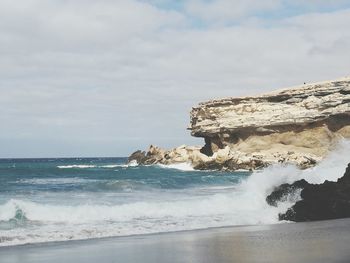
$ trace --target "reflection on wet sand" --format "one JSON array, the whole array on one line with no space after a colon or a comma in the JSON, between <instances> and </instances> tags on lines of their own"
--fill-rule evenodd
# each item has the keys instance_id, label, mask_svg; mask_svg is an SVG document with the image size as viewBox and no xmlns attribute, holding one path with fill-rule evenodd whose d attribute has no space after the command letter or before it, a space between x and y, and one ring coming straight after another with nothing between
<instances>
[{"instance_id":1,"label":"reflection on wet sand","mask_svg":"<svg viewBox=\"0 0 350 263\"><path fill-rule=\"evenodd\" d=\"M31 262L35 263L48 262L56 263L61 262L94 262L140 262L147 263L160 262L164 263L171 262L201 262L205 263L222 262L315 262L346 262L350 257L350 219L314 222L310 223L300 223L254 226L231 227L161 234L89 240L83 241L61 242L0 248L0 258L2 263L22 263Z\"/></svg>"}]
</instances>

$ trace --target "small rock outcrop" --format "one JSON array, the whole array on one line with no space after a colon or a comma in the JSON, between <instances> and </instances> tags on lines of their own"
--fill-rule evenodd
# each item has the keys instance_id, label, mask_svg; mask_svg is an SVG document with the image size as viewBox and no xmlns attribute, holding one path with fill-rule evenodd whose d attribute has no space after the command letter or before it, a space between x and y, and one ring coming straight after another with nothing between
<instances>
[{"instance_id":1,"label":"small rock outcrop","mask_svg":"<svg viewBox=\"0 0 350 263\"><path fill-rule=\"evenodd\" d=\"M140 164L145 163L146 159L146 152L139 150L131 154L128 158L128 163L131 163L132 161L136 161L136 163Z\"/></svg>"},{"instance_id":2,"label":"small rock outcrop","mask_svg":"<svg viewBox=\"0 0 350 263\"><path fill-rule=\"evenodd\" d=\"M294 164L302 168L311 167L324 158L342 138L350 138L350 77L337 80L315 83L278 91L253 97L228 98L204 102L193 108L190 115L191 119L189 129L193 136L204 138L205 145L201 147L180 146L171 150L164 150L151 146L144 158L141 158L139 163L150 164L156 162L166 164L181 162L191 162L195 169L217 169L228 170L247 169L252 170L278 163L287 163ZM139 155L134 153L135 159Z\"/></svg>"},{"instance_id":3,"label":"small rock outcrop","mask_svg":"<svg viewBox=\"0 0 350 263\"><path fill-rule=\"evenodd\" d=\"M297 181L292 184L288 184L288 183L280 185L280 186L275 188L271 194L267 196L266 200L269 205L273 206L277 206L277 203L283 200L289 195L294 193L299 189L301 190L305 188L309 184L306 180L302 179L302 180Z\"/></svg>"},{"instance_id":4,"label":"small rock outcrop","mask_svg":"<svg viewBox=\"0 0 350 263\"><path fill-rule=\"evenodd\" d=\"M279 214L279 219L299 222L306 221L324 220L350 217L350 164L349 164L343 177L334 182L325 181L323 184L310 184L303 180L298 181L290 185L286 184L279 187L267 197L267 201L270 205L274 205L291 191L302 188L300 195L301 195L301 200L297 202L283 214Z\"/></svg>"},{"instance_id":5,"label":"small rock outcrop","mask_svg":"<svg viewBox=\"0 0 350 263\"><path fill-rule=\"evenodd\" d=\"M201 147L183 145L173 149L169 150L165 150L159 147L151 145L146 153L139 150L131 154L129 158L128 157L128 162L136 161L138 164L142 164L147 165L160 163L165 165L177 163L191 163L195 162L196 158L196 153L200 154Z\"/></svg>"}]
</instances>

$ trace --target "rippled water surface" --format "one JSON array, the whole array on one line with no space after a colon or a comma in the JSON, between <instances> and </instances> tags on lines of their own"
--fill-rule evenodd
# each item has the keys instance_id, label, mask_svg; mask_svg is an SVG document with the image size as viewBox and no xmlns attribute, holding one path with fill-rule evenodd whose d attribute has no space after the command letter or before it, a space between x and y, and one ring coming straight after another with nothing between
<instances>
[{"instance_id":1,"label":"rippled water surface","mask_svg":"<svg viewBox=\"0 0 350 263\"><path fill-rule=\"evenodd\" d=\"M58 159L0 159L0 246L30 243L68 240L174 231L222 226L278 223L278 213L284 211L298 199L298 195L292 196L276 207L269 206L264 199L279 184L304 178L313 183L322 183L325 179L335 180L342 175L348 162L347 158L350 147L347 141L315 169L302 171L292 166L284 166L272 167L255 173L241 172L195 171L187 164L168 166L148 166L126 165L126 158L80 158Z\"/></svg>"}]
</instances>

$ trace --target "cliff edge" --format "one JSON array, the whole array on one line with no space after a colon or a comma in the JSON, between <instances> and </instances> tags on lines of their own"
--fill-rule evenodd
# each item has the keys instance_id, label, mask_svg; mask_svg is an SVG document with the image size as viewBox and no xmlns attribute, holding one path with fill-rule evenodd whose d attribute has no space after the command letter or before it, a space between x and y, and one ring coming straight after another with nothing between
<instances>
[{"instance_id":1,"label":"cliff edge","mask_svg":"<svg viewBox=\"0 0 350 263\"><path fill-rule=\"evenodd\" d=\"M183 146L170 150L165 150L152 146L147 153L139 151L130 156L129 161L135 160L142 164L151 164L156 163L169 164L183 162L190 162L197 169L226 169L230 170L245 169L258 169L276 163L291 163L303 168L307 168L322 160L338 141L344 138L350 138L350 77L336 80L309 84L277 91L258 96L227 98L200 103L201 104L191 109L189 130L193 136L204 138L205 143L204 147L193 147Z\"/></svg>"}]
</instances>

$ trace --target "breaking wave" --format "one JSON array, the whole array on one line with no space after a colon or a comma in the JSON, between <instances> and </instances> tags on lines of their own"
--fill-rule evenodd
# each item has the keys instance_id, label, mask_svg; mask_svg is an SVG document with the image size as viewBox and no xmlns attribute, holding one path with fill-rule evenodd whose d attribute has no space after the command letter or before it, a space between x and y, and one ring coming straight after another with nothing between
<instances>
[{"instance_id":1,"label":"breaking wave","mask_svg":"<svg viewBox=\"0 0 350 263\"><path fill-rule=\"evenodd\" d=\"M234 185L213 186L209 185L176 191L152 192L145 192L141 195L133 194L131 199L123 203L117 203L110 200L95 202L91 199L87 202L82 202L78 204L47 203L43 200L39 201L16 199L10 199L0 205L0 246L28 243L115 236L175 231L234 225L246 225L279 223L278 214L285 211L300 198L298 192L291 196L276 207L269 206L266 202L266 196L277 186L286 182L290 183L303 178L312 183L321 183L327 180L335 181L342 176L349 161L348 154L350 147L350 142L345 142L316 167L306 170L301 170L293 166L273 166L257 172L252 173L249 177L244 178ZM22 226L9 227L10 222L20 219L31 226L30 229ZM190 169L185 163L175 167L169 166L164 167L186 171Z\"/></svg>"},{"instance_id":2,"label":"breaking wave","mask_svg":"<svg viewBox=\"0 0 350 263\"><path fill-rule=\"evenodd\" d=\"M79 184L89 182L98 182L98 180L91 179L87 179L75 177L71 177L73 178L42 178L22 179L17 182L19 182L25 184L47 185L58 185L75 184Z\"/></svg>"},{"instance_id":3,"label":"breaking wave","mask_svg":"<svg viewBox=\"0 0 350 263\"><path fill-rule=\"evenodd\" d=\"M95 165L59 165L61 166L57 166L57 168L64 169L78 168L82 169L89 168L94 168L98 166Z\"/></svg>"},{"instance_id":4,"label":"breaking wave","mask_svg":"<svg viewBox=\"0 0 350 263\"><path fill-rule=\"evenodd\" d=\"M190 163L180 163L176 164L171 164L167 165L161 164L157 164L157 166L165 169L175 169L183 171L194 171L194 169Z\"/></svg>"},{"instance_id":5,"label":"breaking wave","mask_svg":"<svg viewBox=\"0 0 350 263\"><path fill-rule=\"evenodd\" d=\"M121 168L133 167L138 166L137 162L131 162L127 164L114 164L100 165L82 164L65 165L61 165L57 166L57 168L62 169L80 169L97 168L112 168L123 167Z\"/></svg>"},{"instance_id":6,"label":"breaking wave","mask_svg":"<svg viewBox=\"0 0 350 263\"><path fill-rule=\"evenodd\" d=\"M116 168L120 167L122 168L135 167L139 164L135 161L131 161L130 163L124 164L112 164L100 165L82 164L62 165L57 166L57 168L62 169L79 169L100 168ZM175 169L183 171L194 171L194 169L190 163L179 163L175 164L171 164L167 165L163 164L156 164L155 166L166 169Z\"/></svg>"}]
</instances>

